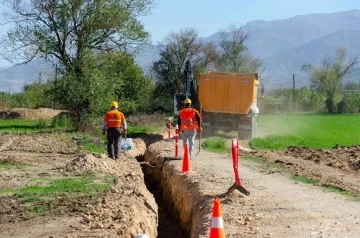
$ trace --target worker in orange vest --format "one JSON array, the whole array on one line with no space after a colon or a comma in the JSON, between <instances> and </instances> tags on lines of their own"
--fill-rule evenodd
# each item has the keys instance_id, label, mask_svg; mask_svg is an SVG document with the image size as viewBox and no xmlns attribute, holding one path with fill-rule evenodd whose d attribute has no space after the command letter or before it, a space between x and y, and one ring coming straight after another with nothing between
<instances>
[{"instance_id":1,"label":"worker in orange vest","mask_svg":"<svg viewBox=\"0 0 360 238\"><path fill-rule=\"evenodd\" d=\"M103 130L103 135L107 134L107 149L108 155L111 159L113 156L115 160L119 159L120 152L121 146L121 136L122 134L125 138L126 137L127 131L127 125L124 114L122 112L118 111L118 104L116 101L112 101L110 105L111 106L111 110L106 113L104 117Z\"/></svg>"},{"instance_id":2,"label":"worker in orange vest","mask_svg":"<svg viewBox=\"0 0 360 238\"><path fill-rule=\"evenodd\" d=\"M189 144L190 157L194 151L195 137L198 131L202 132L202 120L200 114L196 109L192 108L191 107L191 100L188 98L184 100L185 108L180 111L180 113L178 121L178 125L182 136L184 148L187 141Z\"/></svg>"}]
</instances>

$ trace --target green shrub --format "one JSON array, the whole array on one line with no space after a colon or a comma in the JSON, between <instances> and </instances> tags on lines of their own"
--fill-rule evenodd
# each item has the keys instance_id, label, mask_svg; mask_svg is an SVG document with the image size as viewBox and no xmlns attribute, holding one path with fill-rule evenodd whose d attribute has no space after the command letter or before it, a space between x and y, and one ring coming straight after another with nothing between
<instances>
[{"instance_id":1,"label":"green shrub","mask_svg":"<svg viewBox=\"0 0 360 238\"><path fill-rule=\"evenodd\" d=\"M44 129L48 127L48 121L44 119L39 119L38 121L37 119L36 128L40 129Z\"/></svg>"},{"instance_id":2,"label":"green shrub","mask_svg":"<svg viewBox=\"0 0 360 238\"><path fill-rule=\"evenodd\" d=\"M51 120L51 127L54 128L67 128L69 127L69 123L70 121L68 117L64 114L63 115L62 113L58 115Z\"/></svg>"}]
</instances>

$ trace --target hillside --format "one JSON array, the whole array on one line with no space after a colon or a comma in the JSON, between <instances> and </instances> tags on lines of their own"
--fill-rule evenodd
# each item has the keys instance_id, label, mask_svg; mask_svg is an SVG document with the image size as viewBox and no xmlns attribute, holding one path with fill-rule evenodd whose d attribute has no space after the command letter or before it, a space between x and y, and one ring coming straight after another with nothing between
<instances>
[{"instance_id":1,"label":"hillside","mask_svg":"<svg viewBox=\"0 0 360 238\"><path fill-rule=\"evenodd\" d=\"M360 41L354 40L360 38L360 30L340 30L297 47L293 48L265 58L263 58L268 70L266 72L270 78L275 81L279 78L290 77L293 73L300 74L300 69L303 64L321 65L321 61L326 57L330 57L334 55L337 47L343 47L347 49L350 58L360 54ZM353 80L360 78L360 74L358 72L354 72L351 76ZM287 86L293 83L289 81L288 85L283 86ZM349 74L348 78L351 78Z\"/></svg>"}]
</instances>

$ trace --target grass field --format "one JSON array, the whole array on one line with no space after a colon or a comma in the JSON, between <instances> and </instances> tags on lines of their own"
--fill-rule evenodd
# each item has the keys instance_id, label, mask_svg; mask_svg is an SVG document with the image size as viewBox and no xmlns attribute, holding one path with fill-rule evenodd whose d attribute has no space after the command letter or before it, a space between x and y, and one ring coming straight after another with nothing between
<instances>
[{"instance_id":1,"label":"grass field","mask_svg":"<svg viewBox=\"0 0 360 238\"><path fill-rule=\"evenodd\" d=\"M13 120L0 120L0 131L5 132L30 132L51 131L69 129L66 124L62 121L57 119L51 120L46 120L42 119L38 120L21 120L15 119Z\"/></svg>"},{"instance_id":2,"label":"grass field","mask_svg":"<svg viewBox=\"0 0 360 238\"><path fill-rule=\"evenodd\" d=\"M255 138L251 142L252 147L262 149L282 149L291 146L298 146L312 148L330 148L336 145L356 145L360 144L360 115L353 114L351 115L304 114L302 115L260 115L258 125L259 126L258 133L259 138Z\"/></svg>"}]
</instances>

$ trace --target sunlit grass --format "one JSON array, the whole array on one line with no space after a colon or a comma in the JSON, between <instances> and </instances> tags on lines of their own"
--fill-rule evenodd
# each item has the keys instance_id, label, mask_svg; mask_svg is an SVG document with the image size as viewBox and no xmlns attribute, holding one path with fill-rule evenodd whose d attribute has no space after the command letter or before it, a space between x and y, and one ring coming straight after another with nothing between
<instances>
[{"instance_id":1,"label":"sunlit grass","mask_svg":"<svg viewBox=\"0 0 360 238\"><path fill-rule=\"evenodd\" d=\"M251 147L259 149L283 149L289 146L293 146L313 148L331 148L336 145L356 145L360 144L360 136L358 136L360 132L360 115L322 115L306 114L304 115L265 115L259 116L259 138L254 138L251 142Z\"/></svg>"},{"instance_id":2,"label":"sunlit grass","mask_svg":"<svg viewBox=\"0 0 360 238\"><path fill-rule=\"evenodd\" d=\"M0 120L0 131L3 132L30 132L51 131L67 130L69 129L68 124L64 123L64 121L67 118L59 120L61 119L54 118L54 120L46 120L42 119L34 120L21 120L17 119L7 120Z\"/></svg>"},{"instance_id":3,"label":"sunlit grass","mask_svg":"<svg viewBox=\"0 0 360 238\"><path fill-rule=\"evenodd\" d=\"M215 152L224 153L229 152L230 150L226 144L226 139L218 137L209 137L211 138L207 138L202 144L202 147L207 150Z\"/></svg>"},{"instance_id":4,"label":"sunlit grass","mask_svg":"<svg viewBox=\"0 0 360 238\"><path fill-rule=\"evenodd\" d=\"M56 179L46 179L41 181L41 185L34 185L17 188L9 188L0 190L0 193L13 195L19 199L21 203L26 204L26 209L25 214L29 216L36 216L43 215L51 210L54 201L60 197L65 197L72 199L85 196L87 197L98 198L101 193L109 189L115 182L114 176L110 175L98 176L91 173L84 172L82 175L76 177Z\"/></svg>"},{"instance_id":5,"label":"sunlit grass","mask_svg":"<svg viewBox=\"0 0 360 238\"><path fill-rule=\"evenodd\" d=\"M0 170L17 169L23 168L23 167L27 166L31 166L31 164L27 163L17 162L13 161L9 161L5 160L5 161L0 160Z\"/></svg>"}]
</instances>

